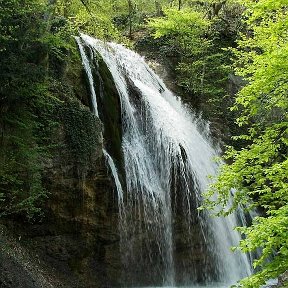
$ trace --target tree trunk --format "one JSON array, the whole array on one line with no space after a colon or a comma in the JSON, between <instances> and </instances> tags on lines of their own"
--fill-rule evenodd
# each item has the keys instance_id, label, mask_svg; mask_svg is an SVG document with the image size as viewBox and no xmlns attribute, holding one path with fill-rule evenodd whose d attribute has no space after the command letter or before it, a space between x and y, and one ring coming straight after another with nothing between
<instances>
[{"instance_id":1,"label":"tree trunk","mask_svg":"<svg viewBox=\"0 0 288 288\"><path fill-rule=\"evenodd\" d=\"M132 1L130 0L126 0L128 1L128 5L129 21L129 38L132 39L132 14L133 10Z\"/></svg>"},{"instance_id":2,"label":"tree trunk","mask_svg":"<svg viewBox=\"0 0 288 288\"><path fill-rule=\"evenodd\" d=\"M160 1L155 0L155 6L156 12L156 16L161 17L159 16L163 16L163 13L161 5L159 2Z\"/></svg>"},{"instance_id":3,"label":"tree trunk","mask_svg":"<svg viewBox=\"0 0 288 288\"><path fill-rule=\"evenodd\" d=\"M178 0L178 10L180 11L182 7L182 0Z\"/></svg>"},{"instance_id":4,"label":"tree trunk","mask_svg":"<svg viewBox=\"0 0 288 288\"><path fill-rule=\"evenodd\" d=\"M203 66L201 78L201 95L203 98L204 94L204 83L205 77L206 63L204 63Z\"/></svg>"},{"instance_id":5,"label":"tree trunk","mask_svg":"<svg viewBox=\"0 0 288 288\"><path fill-rule=\"evenodd\" d=\"M44 20L47 21L49 21L52 16L50 15L52 14L54 14L50 12L52 11L49 11L45 12L44 16ZM53 7L54 4L56 4L56 0L48 0L48 6Z\"/></svg>"}]
</instances>

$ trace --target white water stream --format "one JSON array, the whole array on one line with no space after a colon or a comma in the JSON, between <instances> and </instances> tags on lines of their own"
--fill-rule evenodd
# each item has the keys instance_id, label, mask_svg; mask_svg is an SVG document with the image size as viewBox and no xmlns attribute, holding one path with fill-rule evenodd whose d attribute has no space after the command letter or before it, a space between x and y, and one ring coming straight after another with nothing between
<instances>
[{"instance_id":1,"label":"white water stream","mask_svg":"<svg viewBox=\"0 0 288 288\"><path fill-rule=\"evenodd\" d=\"M110 71L119 94L121 105L123 138L122 147L124 157L127 189L122 189L116 167L110 155L104 149L104 154L111 169L118 192L119 214L119 225L121 240L121 251L123 267L123 283L127 286L150 286L173 287L179 284L191 287L205 287L197 286L199 279L208 287L227 287L252 272L249 258L245 255L231 252L230 247L239 243L240 235L232 229L239 224L235 214L225 218L211 218L205 213L199 213L197 209L201 204L202 194L209 184L209 175L216 175L219 166L212 159L219 155L205 135L209 134L208 129L205 125L200 126L191 112L172 92L168 90L163 82L149 67L141 56L115 43L105 43L83 34L77 40L84 65L90 84L94 113L98 115L92 70L84 46L100 54ZM191 256L183 255L193 262L178 260L175 243L184 241L190 248ZM179 230L179 217L184 218L182 227L186 236L182 236L175 230ZM193 241L198 241L201 248L199 257L199 249L193 248ZM175 263L182 263L181 270ZM195 226L199 235L195 235ZM186 240L178 240L180 236ZM145 278L147 283L142 283Z\"/></svg>"}]
</instances>

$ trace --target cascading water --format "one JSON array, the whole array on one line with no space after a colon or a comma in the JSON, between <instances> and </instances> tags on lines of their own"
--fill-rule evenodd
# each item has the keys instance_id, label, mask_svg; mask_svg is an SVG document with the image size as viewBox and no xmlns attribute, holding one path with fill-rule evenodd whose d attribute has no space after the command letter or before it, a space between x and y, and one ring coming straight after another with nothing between
<instances>
[{"instance_id":1,"label":"cascading water","mask_svg":"<svg viewBox=\"0 0 288 288\"><path fill-rule=\"evenodd\" d=\"M97 99L95 90L94 86L94 82L92 72L92 70L90 66L89 60L85 53L84 48L79 37L76 37L76 41L78 45L82 60L82 62L88 78L89 80L91 95L92 102L93 112L96 116L100 116L98 114L98 110Z\"/></svg>"},{"instance_id":2,"label":"cascading water","mask_svg":"<svg viewBox=\"0 0 288 288\"><path fill-rule=\"evenodd\" d=\"M110 71L119 94L121 105L123 137L122 141L126 178L126 189L122 189L114 162L108 153L103 151L113 174L118 192L119 212L119 225L121 240L120 246L123 266L123 286L156 286L194 285L201 284L226 287L251 273L251 266L247 256L230 252L230 247L239 243L240 235L232 229L238 225L236 214L225 218L211 218L203 212L198 212L197 208L201 205L202 193L210 182L208 176L217 174L218 165L212 159L219 154L204 136L208 129L203 126L200 134L196 119L189 110L165 85L157 75L153 72L139 55L115 43L104 43L86 35L82 35L77 40L90 84L92 97L95 93L92 74L88 59L85 53L84 46L93 51L92 55L99 53ZM93 106L96 111L98 106Z\"/></svg>"}]
</instances>

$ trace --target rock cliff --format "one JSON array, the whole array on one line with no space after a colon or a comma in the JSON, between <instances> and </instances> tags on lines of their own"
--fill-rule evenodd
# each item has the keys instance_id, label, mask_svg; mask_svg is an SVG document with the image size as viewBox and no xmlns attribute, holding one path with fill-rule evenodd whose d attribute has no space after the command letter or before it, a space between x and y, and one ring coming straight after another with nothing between
<instances>
[{"instance_id":1,"label":"rock cliff","mask_svg":"<svg viewBox=\"0 0 288 288\"><path fill-rule=\"evenodd\" d=\"M108 148L116 155L119 151L115 146L115 142L120 141L121 132L117 130L117 122L120 118L120 111L117 105L117 93L108 71L103 68L99 73L105 93L106 103L101 103L104 113L103 118L108 119L108 126L103 125L101 121L91 113L90 106L89 85L85 85L86 78L79 55L71 54L70 61L57 66L55 70L55 83L50 87L52 95L59 99L52 121L56 123L51 139L51 153L43 160L45 167L43 176L43 181L48 193L48 198L44 205L44 218L33 223L29 223L18 218L1 220L2 228L0 238L2 246L0 253L0 287L22 288L41 287L108 287L117 286L120 261L117 226L117 201L113 182L109 174L102 151L104 133ZM118 135L117 139L113 138L114 133Z\"/></svg>"}]
</instances>

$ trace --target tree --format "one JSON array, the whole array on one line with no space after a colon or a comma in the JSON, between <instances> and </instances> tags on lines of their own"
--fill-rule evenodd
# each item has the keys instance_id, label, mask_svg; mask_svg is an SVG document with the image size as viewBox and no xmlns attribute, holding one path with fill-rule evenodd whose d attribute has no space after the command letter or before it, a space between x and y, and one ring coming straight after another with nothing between
<instances>
[{"instance_id":1,"label":"tree","mask_svg":"<svg viewBox=\"0 0 288 288\"><path fill-rule=\"evenodd\" d=\"M39 203L47 196L41 181L41 166L39 162L41 148L40 143L36 138L35 132L39 127L39 123L36 119L38 110L43 104L42 100L46 96L45 75L45 66L42 62L48 48L43 37L45 34L46 26L42 19L45 7L43 1L26 1L23 5L22 1L10 0L0 1L1 12L0 31L0 64L1 68L0 75L0 105L1 109L0 120L1 137L0 142L1 146L0 163L0 216L13 213L22 213L30 217L39 212Z\"/></svg>"},{"instance_id":2,"label":"tree","mask_svg":"<svg viewBox=\"0 0 288 288\"><path fill-rule=\"evenodd\" d=\"M118 29L125 34L131 39L133 38L133 32L144 28L144 25L148 17L154 17L155 15L160 16L163 14L162 7L166 5L167 0L148 0L144 1L138 0L124 0L120 1L116 1L113 5L114 9L114 17L113 21Z\"/></svg>"},{"instance_id":3,"label":"tree","mask_svg":"<svg viewBox=\"0 0 288 288\"><path fill-rule=\"evenodd\" d=\"M165 46L163 50L173 55L174 59L177 57L178 64L176 68L177 84L183 88L187 94L189 93L198 107L202 111L204 116L216 122L228 121L229 115L225 110L231 102L227 91L228 75L231 70L229 67L231 64L230 58L232 54L222 49L234 44L236 32L225 13L227 11L237 11L232 4L224 9L227 10L219 12L213 18L209 17L209 11L212 11L210 5L204 6L194 3L191 8L184 8L180 11L176 8L164 9L165 17L157 18L152 18L148 24L155 38L160 38Z\"/></svg>"},{"instance_id":4,"label":"tree","mask_svg":"<svg viewBox=\"0 0 288 288\"><path fill-rule=\"evenodd\" d=\"M132 17L133 12L134 8L133 10L133 5L131 0L127 0L128 6L129 27L129 38L132 39L132 19L133 15Z\"/></svg>"},{"instance_id":5,"label":"tree","mask_svg":"<svg viewBox=\"0 0 288 288\"><path fill-rule=\"evenodd\" d=\"M66 39L60 38L61 33L58 29L50 16L51 5L46 6L47 1L31 0L24 1L16 0L0 0L0 69L0 129L1 133L0 144L0 217L10 215L20 215L31 219L40 214L42 205L47 196L47 192L42 184L43 161L49 149L47 148L49 144L47 140L51 126L49 114L53 107L54 101L49 91L50 69L50 57L57 61L62 61L67 49Z\"/></svg>"},{"instance_id":6,"label":"tree","mask_svg":"<svg viewBox=\"0 0 288 288\"><path fill-rule=\"evenodd\" d=\"M230 147L224 157L232 164L226 164L222 167L216 183L212 185L211 190L207 195L206 206L212 209L216 207L222 207L220 214L225 215L230 213L238 207L246 207L250 210L258 206L264 211L264 215L256 217L250 227L237 228L246 237L241 242L238 248L243 252L250 252L260 248L262 252L261 257L255 260L253 266L259 270L253 275L241 281L241 286L255 288L264 284L266 280L277 277L288 269L288 162L287 158L288 146L288 120L287 116L288 100L287 94L288 90L288 41L287 0L263 0L259 1L249 0L240 1L246 8L245 17L246 31L238 42L238 48L233 50L237 58L236 66L238 75L245 78L248 84L238 93L235 104L231 109L241 111L236 123L241 127L247 127L248 133L233 138L239 140L246 141L246 145L238 150ZM233 197L233 206L228 205L231 191L235 191ZM217 200L211 200L211 195L216 195Z\"/></svg>"},{"instance_id":7,"label":"tree","mask_svg":"<svg viewBox=\"0 0 288 288\"><path fill-rule=\"evenodd\" d=\"M93 35L98 38L105 40L120 39L121 35L115 26L113 22L113 18L115 14L114 7L114 1L106 1L102 0L98 1L94 0L86 1L88 0L72 0L68 1L62 0L57 0L53 7L54 11L54 17L56 21L58 19L66 22L70 29L68 31L68 27L65 28L67 33L68 32L72 35L77 35L79 31Z\"/></svg>"}]
</instances>

